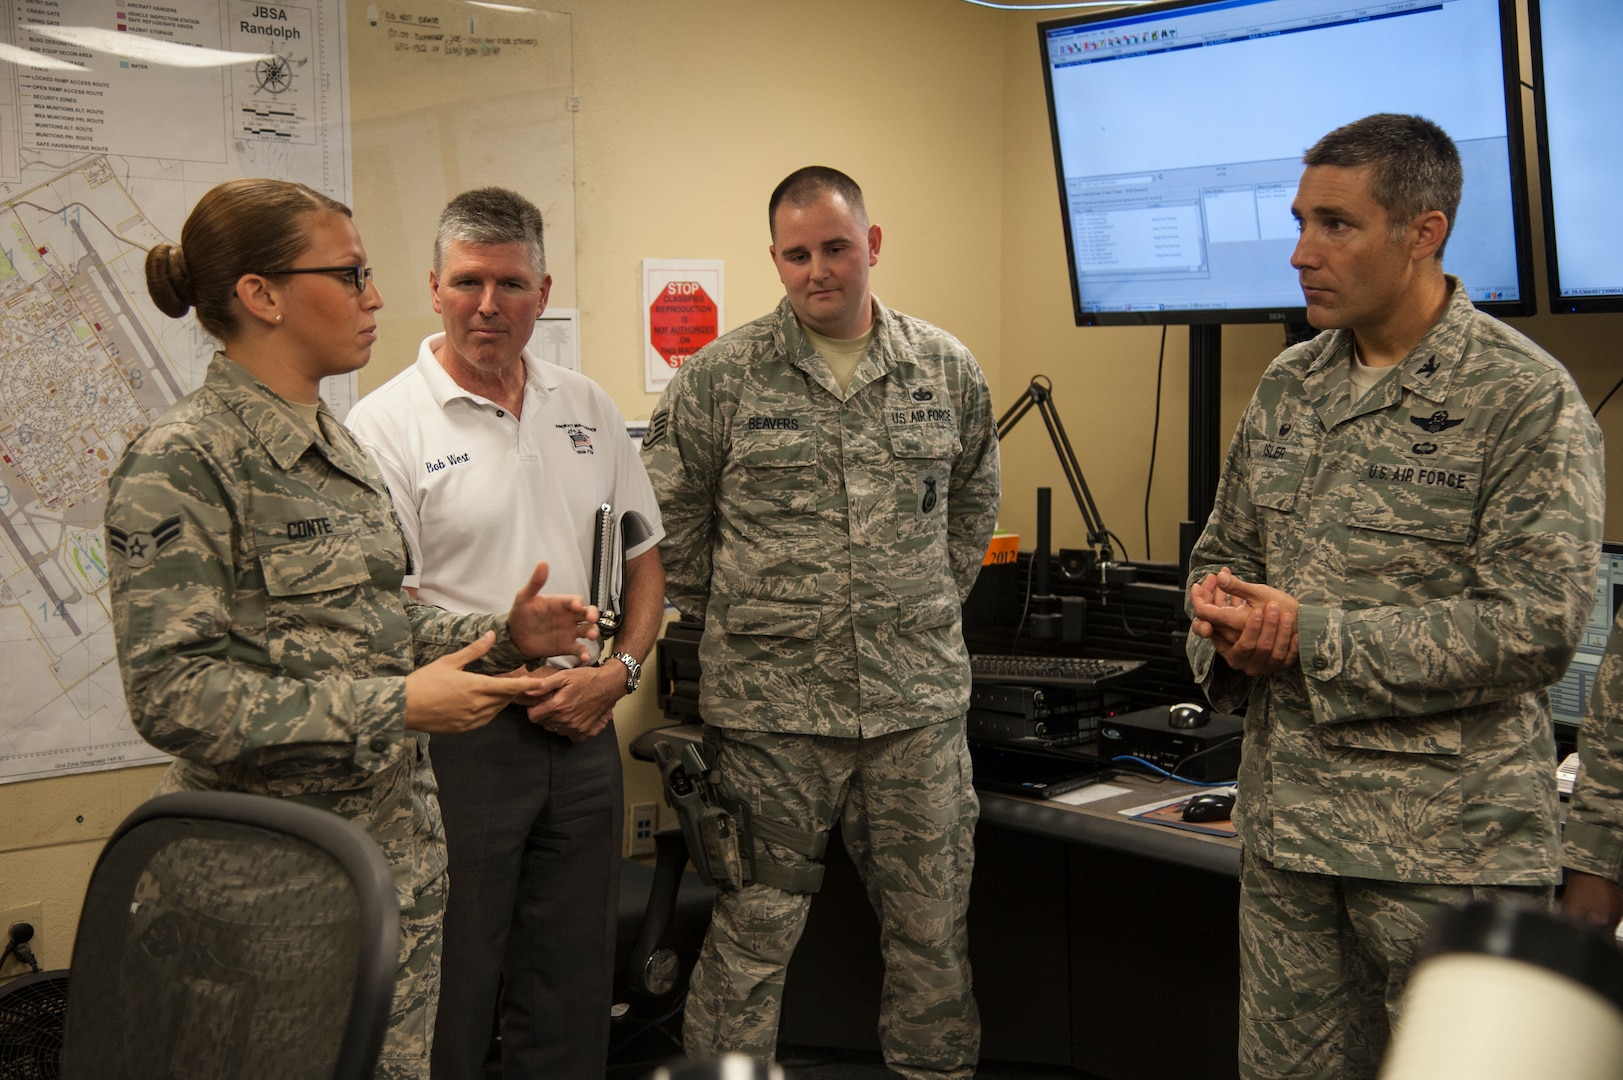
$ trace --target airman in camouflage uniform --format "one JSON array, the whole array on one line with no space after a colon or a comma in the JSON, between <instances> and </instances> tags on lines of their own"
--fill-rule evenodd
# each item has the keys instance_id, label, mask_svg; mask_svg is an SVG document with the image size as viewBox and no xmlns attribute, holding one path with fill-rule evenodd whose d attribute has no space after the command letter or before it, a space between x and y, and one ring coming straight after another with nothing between
<instances>
[{"instance_id":1,"label":"airman in camouflage uniform","mask_svg":"<svg viewBox=\"0 0 1623 1080\"><path fill-rule=\"evenodd\" d=\"M1614 932L1623 914L1623 610L1619 611L1608 640L1606 652L1598 669L1579 734L1578 747L1581 764L1563 834L1561 862L1565 870L1563 910Z\"/></svg>"},{"instance_id":2,"label":"airman in camouflage uniform","mask_svg":"<svg viewBox=\"0 0 1623 1080\"><path fill-rule=\"evenodd\" d=\"M1458 279L1442 275L1439 253L1459 197L1458 158L1443 132L1419 118L1372 117L1331 134L1310 152L1294 210L1304 228L1295 256L1313 323L1331 330L1280 355L1266 371L1231 443L1213 513L1191 559L1191 665L1215 706L1246 715L1236 818L1245 847L1241 885L1241 1075L1245 1077L1373 1077L1421 934L1438 906L1490 895L1516 904L1547 905L1558 862L1553 738L1545 688L1566 670L1591 607L1605 492L1599 432L1569 374L1528 339L1474 309ZM1425 158L1453 165L1452 198L1405 208L1378 202L1380 168L1424 169ZM1369 135L1397 153L1359 158Z\"/></svg>"},{"instance_id":3,"label":"airman in camouflage uniform","mask_svg":"<svg viewBox=\"0 0 1623 1080\"><path fill-rule=\"evenodd\" d=\"M998 452L985 379L970 353L948 333L882 306L868 291L867 268L878 258L879 230L868 223L856 185L834 170L811 169L787 178L770 203L775 259L789 294L776 310L709 345L679 369L656 409L644 445L644 459L664 516L668 595L686 615L703 619L701 708L720 744L720 788L755 820L780 825L808 842L784 845L755 836L756 881L719 895L686 1007L685 1046L694 1058L735 1051L773 1056L784 976L820 873L820 844L836 822L879 916L886 969L879 1032L888 1065L902 1076L969 1076L978 1057L979 1022L971 990L965 927L977 805L963 727L971 681L958 613L983 560L999 504ZM872 335L843 378L827 350ZM820 349L807 329L837 340Z\"/></svg>"},{"instance_id":4,"label":"airman in camouflage uniform","mask_svg":"<svg viewBox=\"0 0 1623 1080\"><path fill-rule=\"evenodd\" d=\"M576 597L541 596L545 564L519 589L507 617L458 616L416 603L401 589L408 551L387 491L369 457L320 402L320 379L353 372L369 361L381 301L348 207L301 184L267 178L240 178L211 187L186 218L179 245L160 243L148 251L144 268L149 294L160 312L179 319L195 308L201 326L222 345L199 386L130 444L110 481L105 515L115 638L129 714L144 738L177 758L158 790L213 789L291 798L360 821L393 866L401 908L402 954L393 1012L376 1073L390 1080L427 1077L438 986L439 930L446 888L445 841L423 732L463 732L480 726L540 680L462 670L510 671L528 657L587 653L578 636L595 637L596 612Z\"/></svg>"},{"instance_id":5,"label":"airman in camouflage uniform","mask_svg":"<svg viewBox=\"0 0 1623 1080\"><path fill-rule=\"evenodd\" d=\"M399 588L408 557L386 490L368 456L322 405L319 436L294 410L221 353L215 356L202 385L132 443L111 480L106 512L115 632L126 697L134 724L147 741L177 757L156 791L227 790L293 798L360 822L381 847L394 871L402 914L401 972L378 1073L379 1078L425 1078L438 986L440 920L446 892L446 850L425 735L405 729L405 674L494 630L498 642L481 665L485 670L508 671L527 659L506 634L507 616L457 615L411 601Z\"/></svg>"}]
</instances>

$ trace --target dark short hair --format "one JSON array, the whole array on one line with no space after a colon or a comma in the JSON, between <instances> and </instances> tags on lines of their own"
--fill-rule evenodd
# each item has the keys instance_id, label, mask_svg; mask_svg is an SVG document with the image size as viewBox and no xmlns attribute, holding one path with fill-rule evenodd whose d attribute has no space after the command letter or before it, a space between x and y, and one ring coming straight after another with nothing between
<instances>
[{"instance_id":1,"label":"dark short hair","mask_svg":"<svg viewBox=\"0 0 1623 1080\"><path fill-rule=\"evenodd\" d=\"M1448 222L1443 244L1451 233L1461 196L1464 175L1456 144L1440 126L1420 116L1382 113L1351 122L1325 135L1305 153L1303 161L1306 166L1373 167L1371 195L1387 214L1396 240L1415 217L1432 210L1442 211ZM1439 245L1435 256L1441 260L1444 245Z\"/></svg>"},{"instance_id":2,"label":"dark short hair","mask_svg":"<svg viewBox=\"0 0 1623 1080\"><path fill-rule=\"evenodd\" d=\"M446 206L439 220L434 245L433 268L436 275L441 271L448 246L453 241L478 244L524 243L530 248L532 265L538 279L546 276L543 218L540 210L530 201L516 192L501 187L486 187L465 192L455 198Z\"/></svg>"},{"instance_id":3,"label":"dark short hair","mask_svg":"<svg viewBox=\"0 0 1623 1080\"><path fill-rule=\"evenodd\" d=\"M862 222L866 223L867 215L861 189L853 179L839 170L824 166L807 166L796 170L777 185L769 200L769 229L775 241L775 218L779 206L786 202L795 207L805 207L829 192L839 195Z\"/></svg>"},{"instance_id":4,"label":"dark short hair","mask_svg":"<svg viewBox=\"0 0 1623 1080\"><path fill-rule=\"evenodd\" d=\"M180 245L158 244L149 250L144 264L149 294L161 312L178 319L195 306L199 322L210 335L223 343L237 333L239 314L235 306L237 282L245 275L285 268L310 247L310 215L331 211L352 217L349 207L300 183L263 178L244 178L220 183L202 196L182 227Z\"/></svg>"}]
</instances>

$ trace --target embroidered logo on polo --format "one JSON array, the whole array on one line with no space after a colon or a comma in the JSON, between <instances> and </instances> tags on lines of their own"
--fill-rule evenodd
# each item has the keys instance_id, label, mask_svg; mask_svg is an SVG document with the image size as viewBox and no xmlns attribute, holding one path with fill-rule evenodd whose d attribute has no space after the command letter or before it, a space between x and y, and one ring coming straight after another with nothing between
<instances>
[{"instance_id":1,"label":"embroidered logo on polo","mask_svg":"<svg viewBox=\"0 0 1623 1080\"><path fill-rule=\"evenodd\" d=\"M595 453L592 438L596 428L578 423L562 423L554 425L557 429L564 433L569 440L571 448L577 455L591 455Z\"/></svg>"},{"instance_id":2,"label":"embroidered logo on polo","mask_svg":"<svg viewBox=\"0 0 1623 1080\"><path fill-rule=\"evenodd\" d=\"M1428 417L1424 417L1411 415L1410 422L1430 434L1436 434L1453 428L1463 423L1463 419L1451 419L1447 410L1437 410Z\"/></svg>"},{"instance_id":3,"label":"embroidered logo on polo","mask_svg":"<svg viewBox=\"0 0 1623 1080\"><path fill-rule=\"evenodd\" d=\"M151 531L127 532L115 526L107 526L108 546L116 553L125 558L132 569L142 568L152 563L159 552L180 537L182 530L182 519L178 514L161 522Z\"/></svg>"}]
</instances>

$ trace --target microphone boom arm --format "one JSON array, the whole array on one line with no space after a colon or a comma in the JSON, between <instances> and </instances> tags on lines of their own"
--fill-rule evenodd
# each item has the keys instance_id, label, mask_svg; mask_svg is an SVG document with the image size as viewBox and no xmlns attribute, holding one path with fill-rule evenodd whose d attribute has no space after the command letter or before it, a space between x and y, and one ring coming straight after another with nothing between
<instances>
[{"instance_id":1,"label":"microphone boom arm","mask_svg":"<svg viewBox=\"0 0 1623 1080\"><path fill-rule=\"evenodd\" d=\"M1035 406L1043 420L1055 452L1087 529L1087 543L1095 549L1101 565L1108 565L1114 562L1110 534L1102 521L1054 403L1052 383L1046 375L1034 375L1022 394L997 422L996 433L1001 443L1024 416Z\"/></svg>"}]
</instances>

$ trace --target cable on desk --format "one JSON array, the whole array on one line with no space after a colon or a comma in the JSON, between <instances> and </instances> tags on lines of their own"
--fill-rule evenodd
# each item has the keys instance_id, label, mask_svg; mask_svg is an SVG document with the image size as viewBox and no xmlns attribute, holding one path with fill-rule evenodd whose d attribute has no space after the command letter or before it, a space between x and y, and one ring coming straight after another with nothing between
<instances>
[{"instance_id":1,"label":"cable on desk","mask_svg":"<svg viewBox=\"0 0 1623 1080\"><path fill-rule=\"evenodd\" d=\"M1141 766L1163 777L1194 786L1209 787L1233 786L1237 779L1228 779L1216 781L1206 781L1196 780L1178 775L1147 760L1133 755L1119 755L1110 759L1112 763L1125 763Z\"/></svg>"}]
</instances>

